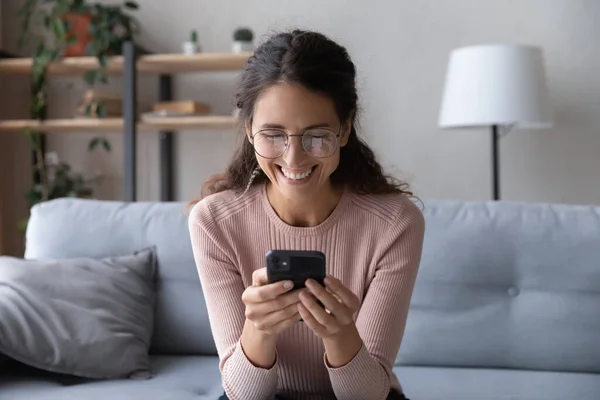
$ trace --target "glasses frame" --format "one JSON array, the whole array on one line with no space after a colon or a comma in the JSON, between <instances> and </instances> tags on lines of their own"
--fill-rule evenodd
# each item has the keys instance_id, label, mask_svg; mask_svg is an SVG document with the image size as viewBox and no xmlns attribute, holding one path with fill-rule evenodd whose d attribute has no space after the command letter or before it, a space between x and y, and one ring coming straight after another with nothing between
<instances>
[{"instance_id":1,"label":"glasses frame","mask_svg":"<svg viewBox=\"0 0 600 400\"><path fill-rule=\"evenodd\" d=\"M328 128L313 128L305 130L302 134L288 134L280 129L266 128L257 131L251 135L252 141L251 143L256 154L266 159L275 159L280 157L284 155L287 151L289 149L290 137L300 137L302 145L303 150L310 156L316 158L326 158L331 156L339 146L341 134L341 132L335 133L337 132ZM316 129L321 130L328 131L334 135L336 139L334 150L330 154L326 156L315 156L307 151L305 147L302 139L306 133ZM255 136L265 131L274 132L279 132L285 136L285 146L282 152L278 155L274 157L266 157L259 153L256 149L254 144L254 140ZM340 132L342 128L340 127Z\"/></svg>"}]
</instances>

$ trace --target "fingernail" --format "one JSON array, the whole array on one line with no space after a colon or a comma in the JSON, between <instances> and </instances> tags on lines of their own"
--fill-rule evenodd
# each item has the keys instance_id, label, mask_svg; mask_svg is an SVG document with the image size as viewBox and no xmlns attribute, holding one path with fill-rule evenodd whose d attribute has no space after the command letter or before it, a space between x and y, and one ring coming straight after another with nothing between
<instances>
[{"instance_id":1,"label":"fingernail","mask_svg":"<svg viewBox=\"0 0 600 400\"><path fill-rule=\"evenodd\" d=\"M289 281L288 281L284 283L284 288L287 289L291 289L293 287L293 283Z\"/></svg>"},{"instance_id":2,"label":"fingernail","mask_svg":"<svg viewBox=\"0 0 600 400\"><path fill-rule=\"evenodd\" d=\"M329 285L333 282L332 281L330 277L326 277L324 280L324 283L328 285Z\"/></svg>"},{"instance_id":3,"label":"fingernail","mask_svg":"<svg viewBox=\"0 0 600 400\"><path fill-rule=\"evenodd\" d=\"M314 287L316 283L315 282L313 279L308 279L306 282L306 286L310 288Z\"/></svg>"}]
</instances>

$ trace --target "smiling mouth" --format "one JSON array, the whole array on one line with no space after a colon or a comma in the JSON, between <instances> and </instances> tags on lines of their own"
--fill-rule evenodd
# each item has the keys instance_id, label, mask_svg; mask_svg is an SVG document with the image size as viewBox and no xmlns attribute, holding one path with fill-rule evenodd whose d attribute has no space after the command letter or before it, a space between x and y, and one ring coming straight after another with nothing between
<instances>
[{"instance_id":1,"label":"smiling mouth","mask_svg":"<svg viewBox=\"0 0 600 400\"><path fill-rule=\"evenodd\" d=\"M314 170L315 168L314 166L302 172L298 173L294 173L284 169L283 167L279 166L279 168L285 177L292 180L302 180L308 178Z\"/></svg>"}]
</instances>

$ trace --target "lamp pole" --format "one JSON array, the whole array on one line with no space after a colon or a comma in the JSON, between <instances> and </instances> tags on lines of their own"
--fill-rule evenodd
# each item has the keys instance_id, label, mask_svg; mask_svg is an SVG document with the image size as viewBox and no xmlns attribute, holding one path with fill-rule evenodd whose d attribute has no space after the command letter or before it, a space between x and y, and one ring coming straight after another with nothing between
<instances>
[{"instance_id":1,"label":"lamp pole","mask_svg":"<svg viewBox=\"0 0 600 400\"><path fill-rule=\"evenodd\" d=\"M499 177L499 158L498 154L499 150L499 140L498 125L495 124L491 126L491 130L492 154L492 181L493 197L494 201L500 200Z\"/></svg>"}]
</instances>

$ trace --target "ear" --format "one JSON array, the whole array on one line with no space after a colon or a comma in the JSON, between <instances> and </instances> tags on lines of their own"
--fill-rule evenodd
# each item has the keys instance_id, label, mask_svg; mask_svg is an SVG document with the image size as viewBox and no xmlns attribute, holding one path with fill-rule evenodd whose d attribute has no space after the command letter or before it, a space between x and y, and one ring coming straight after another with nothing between
<instances>
[{"instance_id":1,"label":"ear","mask_svg":"<svg viewBox=\"0 0 600 400\"><path fill-rule=\"evenodd\" d=\"M349 118L343 125L340 138L340 146L343 147L348 143L349 138L352 128L352 118Z\"/></svg>"}]
</instances>

